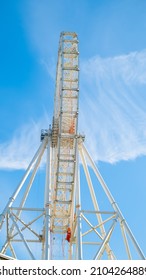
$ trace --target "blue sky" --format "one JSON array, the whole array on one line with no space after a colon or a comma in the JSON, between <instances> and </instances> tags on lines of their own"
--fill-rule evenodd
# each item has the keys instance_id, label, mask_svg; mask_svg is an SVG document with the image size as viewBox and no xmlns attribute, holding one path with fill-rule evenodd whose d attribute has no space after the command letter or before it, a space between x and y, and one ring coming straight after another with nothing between
<instances>
[{"instance_id":1,"label":"blue sky","mask_svg":"<svg viewBox=\"0 0 146 280\"><path fill-rule=\"evenodd\" d=\"M18 0L12 1L6 0L1 4L0 15L0 139L0 210L2 210L8 198L16 186L40 142L40 128L47 128L52 121L54 95L55 87L55 76L59 37L61 31L74 31L79 35L80 65L80 98L79 131L86 134L86 146L96 161L100 171L117 201L130 226L146 255L146 245L144 241L146 233L146 225L145 221L146 205L145 201L146 193L146 70L146 0L78 0L73 1L67 0Z\"/></svg>"}]
</instances>

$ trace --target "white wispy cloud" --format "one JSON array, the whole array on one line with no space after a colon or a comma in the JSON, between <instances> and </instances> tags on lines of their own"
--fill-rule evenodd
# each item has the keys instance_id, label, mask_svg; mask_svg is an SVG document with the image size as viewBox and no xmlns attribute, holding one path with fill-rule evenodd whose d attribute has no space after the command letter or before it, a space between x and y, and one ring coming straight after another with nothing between
<instances>
[{"instance_id":1,"label":"white wispy cloud","mask_svg":"<svg viewBox=\"0 0 146 280\"><path fill-rule=\"evenodd\" d=\"M133 52L129 54L108 58L102 58L98 56L92 58L87 61L81 62L81 74L80 103L80 129L86 134L86 144L89 150L93 155L95 160L99 160L113 163L120 160L124 160L133 159L141 155L146 155L146 50L139 52Z\"/></svg>"},{"instance_id":2,"label":"white wispy cloud","mask_svg":"<svg viewBox=\"0 0 146 280\"><path fill-rule=\"evenodd\" d=\"M49 125L49 120L47 114L45 113L40 120L36 121L30 120L30 122L24 125L15 131L12 137L9 141L2 143L0 143L0 168L3 169L26 169L32 158L36 152L39 147L40 143L40 139L41 129L43 128L48 129Z\"/></svg>"},{"instance_id":3,"label":"white wispy cloud","mask_svg":"<svg viewBox=\"0 0 146 280\"><path fill-rule=\"evenodd\" d=\"M80 82L80 103L79 126L79 132L85 133L86 138L85 143L89 151L97 161L103 161L113 163L122 160L126 160L133 159L142 155L146 155L146 50L132 53L126 55L108 58L94 57L86 61L81 61ZM31 121L15 131L13 137L5 143L0 143L0 168L10 169L22 169L27 167L38 147L40 143L40 132L42 128L48 128L48 114L44 114L41 119L36 122Z\"/></svg>"}]
</instances>

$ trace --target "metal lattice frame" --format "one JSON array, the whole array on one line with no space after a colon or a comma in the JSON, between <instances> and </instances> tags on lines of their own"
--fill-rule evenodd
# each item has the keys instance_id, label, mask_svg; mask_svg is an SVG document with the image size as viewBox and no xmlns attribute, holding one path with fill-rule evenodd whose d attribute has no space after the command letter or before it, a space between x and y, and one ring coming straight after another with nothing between
<instances>
[{"instance_id":1,"label":"metal lattice frame","mask_svg":"<svg viewBox=\"0 0 146 280\"><path fill-rule=\"evenodd\" d=\"M51 170L51 200L54 201L53 206L51 210L52 221L51 222L51 227L53 232L66 232L67 228L70 224L71 208L72 197L73 197L75 171L76 161L76 149L77 141L76 137L77 133L78 115L78 75L79 71L78 64L78 44L77 35L74 33L62 33L60 39L58 59L58 67L56 83L55 105L54 114L52 133L52 166L55 166Z\"/></svg>"},{"instance_id":2,"label":"metal lattice frame","mask_svg":"<svg viewBox=\"0 0 146 280\"><path fill-rule=\"evenodd\" d=\"M133 252L133 246L138 258L145 259L144 255L108 188L84 145L84 137L78 134L78 95L79 91L78 87L79 73L78 58L79 54L78 49L78 41L76 33L63 32L60 37L56 81L56 86L54 112L52 129L42 131L41 138L42 142L39 148L27 169L20 183L10 198L0 217L0 228L6 227L6 240L1 249L1 257L10 250L12 258L17 258L17 249L14 248L14 243L23 243L25 249L27 253L27 258L34 259L38 258L35 254L35 244L40 244L40 259L51 259L53 251L55 247L52 243L52 237L56 240L62 236L66 244L65 249L64 258L75 259L87 259L86 250L86 246L91 246L94 250L91 259L117 259L118 246L123 246L125 250L126 254L125 258L132 259ZM44 202L42 208L34 207L26 207L26 203L29 197L30 192L42 158L44 153L46 153L46 176ZM100 196L97 201L97 193L90 174L89 166L93 171L107 200L108 200L110 207L106 207L106 210L100 210ZM88 205L88 197L86 203L81 202L81 195L84 191L83 181L80 175L80 160L82 164L92 205L92 210ZM118 241L118 245L111 242L118 224L121 231L121 241ZM70 242L65 241L65 238L68 227L71 229L71 237ZM23 195L17 204L17 199L23 189ZM38 223L41 231L38 230Z\"/></svg>"}]
</instances>

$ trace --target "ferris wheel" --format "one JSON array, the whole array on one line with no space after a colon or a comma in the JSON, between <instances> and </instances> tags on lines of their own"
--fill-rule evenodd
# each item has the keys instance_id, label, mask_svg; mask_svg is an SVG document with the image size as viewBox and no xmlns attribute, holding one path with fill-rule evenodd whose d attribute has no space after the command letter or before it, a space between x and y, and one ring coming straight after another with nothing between
<instances>
[{"instance_id":1,"label":"ferris wheel","mask_svg":"<svg viewBox=\"0 0 146 280\"><path fill-rule=\"evenodd\" d=\"M84 144L84 136L78 133L79 91L79 62L78 37L76 33L72 32L62 32L60 36L56 77L56 87L54 103L54 113L51 128L41 131L41 144L39 148L27 169L21 181L7 203L0 217L0 226L6 239L2 245L0 257L8 256L17 259L98 259L131 259L135 258L146 259L116 202L109 190L92 158L88 152ZM44 200L41 207L39 207L27 204L32 188L36 192L35 179L43 156L46 156L46 165L44 189ZM22 243L24 248L23 253L19 254L18 244ZM36 254L36 246L38 246L38 251Z\"/></svg>"}]
</instances>

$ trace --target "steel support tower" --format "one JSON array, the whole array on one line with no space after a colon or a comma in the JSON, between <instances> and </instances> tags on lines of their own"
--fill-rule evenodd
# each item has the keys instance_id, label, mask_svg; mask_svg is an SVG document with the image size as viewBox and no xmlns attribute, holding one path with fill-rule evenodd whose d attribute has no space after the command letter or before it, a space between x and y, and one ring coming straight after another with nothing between
<instances>
[{"instance_id":1,"label":"steel support tower","mask_svg":"<svg viewBox=\"0 0 146 280\"><path fill-rule=\"evenodd\" d=\"M1 249L1 256L8 255L12 258L21 259L41 259L45 260L54 259L95 259L146 259L116 202L109 190L92 158L85 147L84 142L84 137L78 133L78 113L79 109L78 105L79 95L79 63L78 38L76 33L68 32L62 32L60 36L56 77L56 88L54 106L54 114L51 128L41 131L41 144L39 148L27 169L20 183L10 198L3 211L0 217L1 236L6 236ZM46 167L44 188L42 185L42 194L44 191L44 200L40 208L33 198L30 194L37 191L35 180L41 160L44 155L46 156ZM28 206L30 201L32 206Z\"/></svg>"}]
</instances>

